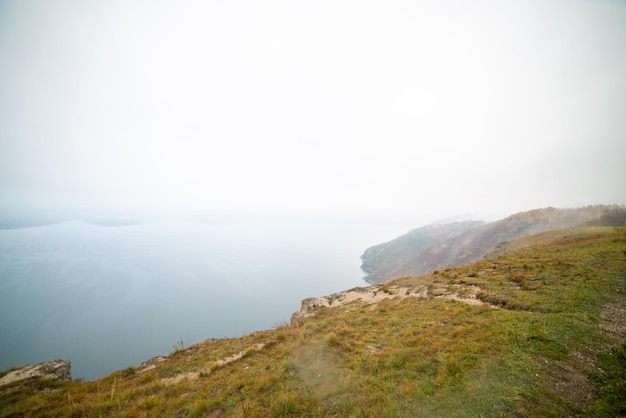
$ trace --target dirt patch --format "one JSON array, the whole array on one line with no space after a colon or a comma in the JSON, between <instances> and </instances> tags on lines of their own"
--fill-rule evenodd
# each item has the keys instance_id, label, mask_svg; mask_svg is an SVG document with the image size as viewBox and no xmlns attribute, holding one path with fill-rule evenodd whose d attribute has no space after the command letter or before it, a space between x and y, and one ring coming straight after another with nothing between
<instances>
[{"instance_id":1,"label":"dirt patch","mask_svg":"<svg viewBox=\"0 0 626 418\"><path fill-rule=\"evenodd\" d=\"M626 278L620 282L620 287L616 292L616 296L615 300L605 305L605 306L601 314L602 321L600 326L609 337L610 340L616 342L607 351L626 341Z\"/></svg>"}]
</instances>

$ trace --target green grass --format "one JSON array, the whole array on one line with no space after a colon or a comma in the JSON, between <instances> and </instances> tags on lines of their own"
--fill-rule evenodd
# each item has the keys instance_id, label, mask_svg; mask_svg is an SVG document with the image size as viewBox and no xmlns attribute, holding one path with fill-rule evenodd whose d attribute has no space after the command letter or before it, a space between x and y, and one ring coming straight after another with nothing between
<instances>
[{"instance_id":1,"label":"green grass","mask_svg":"<svg viewBox=\"0 0 626 418\"><path fill-rule=\"evenodd\" d=\"M621 347L614 349L609 353L599 353L596 363L596 369L589 373L591 378L594 380L600 391L601 397L591 406L590 411L594 416L614 417L615 416L626 416L626 342Z\"/></svg>"},{"instance_id":2,"label":"green grass","mask_svg":"<svg viewBox=\"0 0 626 418\"><path fill-rule=\"evenodd\" d=\"M0 388L0 418L13 415L76 417L82 416L277 417L361 417L594 416L609 416L624 407L624 348L618 334L604 332L603 306L624 296L626 275L626 244L609 228L586 228L543 234L510 244L512 252L484 261L423 276L402 279L388 285L428 285L432 290L446 288L462 293L471 285L480 288L479 298L490 304L472 305L439 297L433 292L427 296L390 299L371 305L359 301L336 308L320 308L315 315L293 324L278 324L276 328L234 339L211 340L189 347L181 347L153 369L125 369L93 382L45 385L18 385ZM215 362L243 351L243 358L220 367ZM194 373L196 377L169 384L164 379ZM267 344L263 350L252 349L259 343Z\"/></svg>"}]
</instances>

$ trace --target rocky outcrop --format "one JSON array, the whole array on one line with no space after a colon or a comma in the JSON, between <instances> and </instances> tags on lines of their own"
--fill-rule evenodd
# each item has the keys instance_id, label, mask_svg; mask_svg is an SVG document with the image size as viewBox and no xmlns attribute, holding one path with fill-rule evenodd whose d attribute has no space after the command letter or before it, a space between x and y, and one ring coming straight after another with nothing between
<instances>
[{"instance_id":1,"label":"rocky outcrop","mask_svg":"<svg viewBox=\"0 0 626 418\"><path fill-rule=\"evenodd\" d=\"M67 360L54 360L46 362L22 367L8 372L7 374L0 378L0 386L11 384L17 382L28 380L50 380L62 382L67 382L71 381L71 361Z\"/></svg>"},{"instance_id":2,"label":"rocky outcrop","mask_svg":"<svg viewBox=\"0 0 626 418\"><path fill-rule=\"evenodd\" d=\"M292 323L314 315L319 308L333 308L353 302L358 301L369 304L375 304L387 299L413 297L417 297L424 298L429 297L450 299L469 304L478 305L486 303L476 298L480 290L478 287L469 285L457 286L457 289L452 290L450 285L444 284L432 284L425 283L408 286L394 285L387 284L356 288L326 296L317 298L308 298L303 300L299 311L293 314L291 320Z\"/></svg>"},{"instance_id":3,"label":"rocky outcrop","mask_svg":"<svg viewBox=\"0 0 626 418\"><path fill-rule=\"evenodd\" d=\"M304 314L310 313L321 307L336 307L358 300L368 303L376 303L385 299L389 299L397 297L416 296L426 297L425 289L408 287L376 285L374 286L354 288L349 290L318 298L308 298L302 301L300 312Z\"/></svg>"}]
</instances>

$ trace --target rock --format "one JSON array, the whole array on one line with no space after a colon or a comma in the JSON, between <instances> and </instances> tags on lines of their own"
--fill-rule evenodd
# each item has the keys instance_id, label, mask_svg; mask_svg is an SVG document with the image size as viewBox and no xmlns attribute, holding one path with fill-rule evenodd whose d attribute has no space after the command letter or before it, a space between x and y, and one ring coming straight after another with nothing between
<instances>
[{"instance_id":1,"label":"rock","mask_svg":"<svg viewBox=\"0 0 626 418\"><path fill-rule=\"evenodd\" d=\"M391 286L379 285L374 285L367 287L359 287L327 296L316 298L307 298L302 301L300 311L294 313L291 318L291 322L295 323L305 318L315 315L315 311L322 307L333 308L359 300L369 304L374 304L386 299L390 299L398 297L402 298L411 296L416 297L427 297L427 290L424 286L420 287L402 287L395 285Z\"/></svg>"},{"instance_id":2,"label":"rock","mask_svg":"<svg viewBox=\"0 0 626 418\"><path fill-rule=\"evenodd\" d=\"M13 370L9 371L6 375L0 378L0 386L6 385L24 380L41 379L48 379L61 382L67 382L71 381L71 361L67 360L55 360L47 362L26 366Z\"/></svg>"},{"instance_id":3,"label":"rock","mask_svg":"<svg viewBox=\"0 0 626 418\"><path fill-rule=\"evenodd\" d=\"M359 300L368 304L375 304L387 299L412 297L423 298L427 298L429 295L438 298L451 299L460 302L467 303L473 305L481 305L486 302L478 299L480 288L476 286L468 285L461 286L461 289L452 290L449 285L442 285L439 287L433 287L429 290L429 286L422 284L420 285L403 286L397 285L375 285L367 287L360 287L337 293L327 296L315 298L307 298L302 301L300 310L294 313L291 318L291 323L294 324L308 317L314 316L317 310L321 308L333 308Z\"/></svg>"},{"instance_id":4,"label":"rock","mask_svg":"<svg viewBox=\"0 0 626 418\"><path fill-rule=\"evenodd\" d=\"M140 367L142 367L155 366L167 360L167 358L163 356L157 356L149 359L141 363Z\"/></svg>"},{"instance_id":5,"label":"rock","mask_svg":"<svg viewBox=\"0 0 626 418\"><path fill-rule=\"evenodd\" d=\"M155 369L160 363L164 362L168 359L167 358L162 356L156 356L146 361L142 362L138 369L137 368L138 373L144 373L151 370Z\"/></svg>"}]
</instances>

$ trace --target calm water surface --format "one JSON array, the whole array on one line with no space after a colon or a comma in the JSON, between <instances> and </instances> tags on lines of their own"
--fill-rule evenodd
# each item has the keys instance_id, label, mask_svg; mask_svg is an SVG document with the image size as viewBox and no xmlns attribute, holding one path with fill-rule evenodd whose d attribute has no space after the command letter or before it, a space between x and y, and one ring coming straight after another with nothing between
<instances>
[{"instance_id":1,"label":"calm water surface","mask_svg":"<svg viewBox=\"0 0 626 418\"><path fill-rule=\"evenodd\" d=\"M73 377L91 380L116 370L137 365L151 356L169 354L180 340L187 345L213 338L240 336L253 331L270 328L298 311L302 298L325 295L365 284L358 257L368 246L391 239L416 226L398 223L258 219L251 221L226 221L202 224L183 221L166 221L133 226L103 227L79 221L65 222L47 226L0 231L0 370L60 358L72 360Z\"/></svg>"}]
</instances>

